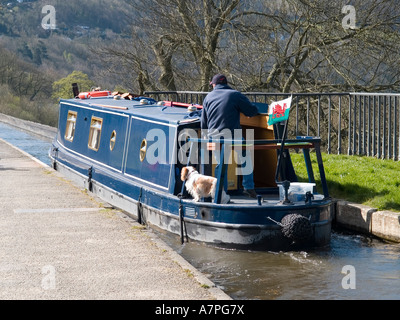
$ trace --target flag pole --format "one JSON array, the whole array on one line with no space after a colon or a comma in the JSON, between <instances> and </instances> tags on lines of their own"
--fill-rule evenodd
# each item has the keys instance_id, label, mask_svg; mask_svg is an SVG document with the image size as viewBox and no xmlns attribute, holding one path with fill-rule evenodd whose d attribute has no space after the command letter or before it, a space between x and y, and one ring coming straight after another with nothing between
<instances>
[{"instance_id":1,"label":"flag pole","mask_svg":"<svg viewBox=\"0 0 400 320\"><path fill-rule=\"evenodd\" d=\"M287 132L289 119L290 117L290 113L292 109L290 107L288 117L285 124L284 129L283 136L282 138L280 152L278 156L278 161L275 178L276 183L278 183L278 178L280 171L282 161L282 157L285 145ZM294 95L290 96L293 97L293 96Z\"/></svg>"},{"instance_id":2,"label":"flag pole","mask_svg":"<svg viewBox=\"0 0 400 320\"><path fill-rule=\"evenodd\" d=\"M281 166L282 160L282 156L284 149L286 139L287 129L289 119L287 119L284 128L283 136L282 138L280 152L278 156L278 161L275 178L275 179L278 184L278 178ZM290 112L289 113L290 115Z\"/></svg>"}]
</instances>

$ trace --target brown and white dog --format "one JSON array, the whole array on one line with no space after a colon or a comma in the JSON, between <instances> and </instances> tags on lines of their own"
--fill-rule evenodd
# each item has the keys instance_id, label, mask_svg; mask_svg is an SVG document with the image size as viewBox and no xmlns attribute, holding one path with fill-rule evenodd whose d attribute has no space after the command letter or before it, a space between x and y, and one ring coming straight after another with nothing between
<instances>
[{"instance_id":1,"label":"brown and white dog","mask_svg":"<svg viewBox=\"0 0 400 320\"><path fill-rule=\"evenodd\" d=\"M185 182L185 186L190 195L195 199L193 200L197 202L203 197L210 197L215 198L216 187L217 179L214 177L202 175L191 166L182 168L181 174L181 180ZM222 191L221 203L224 204L228 203L230 200L230 198L223 189Z\"/></svg>"}]
</instances>

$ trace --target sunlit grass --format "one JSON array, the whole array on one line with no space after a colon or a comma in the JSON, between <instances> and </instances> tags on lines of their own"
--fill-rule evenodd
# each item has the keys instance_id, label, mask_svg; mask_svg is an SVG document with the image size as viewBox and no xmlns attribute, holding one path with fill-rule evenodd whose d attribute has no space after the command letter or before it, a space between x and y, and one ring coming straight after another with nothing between
<instances>
[{"instance_id":1,"label":"sunlit grass","mask_svg":"<svg viewBox=\"0 0 400 320\"><path fill-rule=\"evenodd\" d=\"M330 195L334 198L367 205L382 210L400 211L400 194L399 190L400 182L400 162L391 160L382 160L370 157L322 154L323 162ZM302 153L291 153L293 165L300 181L308 181L307 172L304 165L304 161ZM318 190L322 193L318 168L315 153L311 153L311 157L315 178L317 181Z\"/></svg>"}]
</instances>

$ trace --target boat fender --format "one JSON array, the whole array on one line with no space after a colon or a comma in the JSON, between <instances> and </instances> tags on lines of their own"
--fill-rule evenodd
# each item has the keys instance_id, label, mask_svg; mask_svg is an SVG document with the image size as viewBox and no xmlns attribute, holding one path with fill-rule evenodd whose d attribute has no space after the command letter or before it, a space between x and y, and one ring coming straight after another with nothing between
<instances>
[{"instance_id":1,"label":"boat fender","mask_svg":"<svg viewBox=\"0 0 400 320\"><path fill-rule=\"evenodd\" d=\"M185 242L185 232L183 231L186 231L186 235L187 241L188 243L188 238L185 221L184 216L183 206L181 198L180 197L179 212L180 232L181 244L183 245Z\"/></svg>"},{"instance_id":2,"label":"boat fender","mask_svg":"<svg viewBox=\"0 0 400 320\"><path fill-rule=\"evenodd\" d=\"M55 170L57 170L57 163L58 153L59 149L57 147L53 147L52 152L53 150L54 156L52 163L52 168Z\"/></svg>"},{"instance_id":3,"label":"boat fender","mask_svg":"<svg viewBox=\"0 0 400 320\"><path fill-rule=\"evenodd\" d=\"M55 170L57 170L57 162L58 161L54 160L52 162L52 168Z\"/></svg>"},{"instance_id":4,"label":"boat fender","mask_svg":"<svg viewBox=\"0 0 400 320\"><path fill-rule=\"evenodd\" d=\"M137 220L139 224L144 224L143 221L143 206L141 202L142 194L142 188L140 188L139 199L138 197L137 208Z\"/></svg>"},{"instance_id":5,"label":"boat fender","mask_svg":"<svg viewBox=\"0 0 400 320\"><path fill-rule=\"evenodd\" d=\"M93 176L93 167L91 166L88 170L88 189L91 193L93 190L92 178Z\"/></svg>"},{"instance_id":6,"label":"boat fender","mask_svg":"<svg viewBox=\"0 0 400 320\"><path fill-rule=\"evenodd\" d=\"M181 202L180 201L179 210L179 216L180 228L180 232L181 244L185 243L184 242L183 225L184 221L183 214L183 207Z\"/></svg>"},{"instance_id":7,"label":"boat fender","mask_svg":"<svg viewBox=\"0 0 400 320\"><path fill-rule=\"evenodd\" d=\"M139 201L137 204L137 209L138 219L138 223L140 224L144 224L143 215L143 206L141 202Z\"/></svg>"},{"instance_id":8,"label":"boat fender","mask_svg":"<svg viewBox=\"0 0 400 320\"><path fill-rule=\"evenodd\" d=\"M283 228L281 230L284 236L294 241L305 241L309 239L312 235L312 228L311 223L309 219L299 214L288 214L282 218L280 224Z\"/></svg>"},{"instance_id":9,"label":"boat fender","mask_svg":"<svg viewBox=\"0 0 400 320\"><path fill-rule=\"evenodd\" d=\"M111 95L112 93L109 91L92 91L88 92L85 92L79 93L78 97L83 100L86 99L94 98L99 97L106 97Z\"/></svg>"}]
</instances>

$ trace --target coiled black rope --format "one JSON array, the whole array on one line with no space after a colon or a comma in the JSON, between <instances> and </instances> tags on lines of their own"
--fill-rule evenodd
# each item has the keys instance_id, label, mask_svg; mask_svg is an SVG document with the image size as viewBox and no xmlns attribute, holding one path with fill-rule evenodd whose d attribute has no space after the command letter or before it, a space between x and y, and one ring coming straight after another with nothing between
<instances>
[{"instance_id":1,"label":"coiled black rope","mask_svg":"<svg viewBox=\"0 0 400 320\"><path fill-rule=\"evenodd\" d=\"M297 214L288 214L282 218L280 224L282 227L282 234L293 241L305 241L309 239L312 235L312 228L310 220L304 216Z\"/></svg>"}]
</instances>

